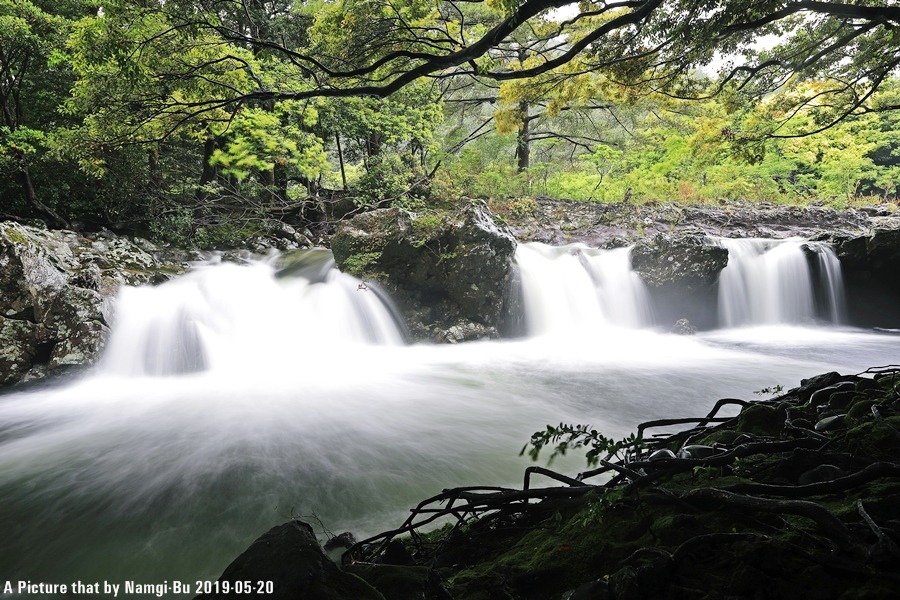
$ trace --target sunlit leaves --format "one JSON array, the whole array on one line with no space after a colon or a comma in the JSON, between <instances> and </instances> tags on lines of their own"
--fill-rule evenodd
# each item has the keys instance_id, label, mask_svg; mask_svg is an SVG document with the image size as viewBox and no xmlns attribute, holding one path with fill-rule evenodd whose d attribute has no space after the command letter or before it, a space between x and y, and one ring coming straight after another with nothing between
<instances>
[{"instance_id":1,"label":"sunlit leaves","mask_svg":"<svg viewBox=\"0 0 900 600\"><path fill-rule=\"evenodd\" d=\"M273 110L251 109L242 111L231 124L228 131L224 148L216 150L212 157L212 163L221 167L224 173L243 180L256 172L273 170L276 165L291 169L303 177L310 179L317 177L322 170L327 167L326 155L320 139L304 129L314 125L317 116L314 109L301 107L298 103L286 102L277 104Z\"/></svg>"}]
</instances>

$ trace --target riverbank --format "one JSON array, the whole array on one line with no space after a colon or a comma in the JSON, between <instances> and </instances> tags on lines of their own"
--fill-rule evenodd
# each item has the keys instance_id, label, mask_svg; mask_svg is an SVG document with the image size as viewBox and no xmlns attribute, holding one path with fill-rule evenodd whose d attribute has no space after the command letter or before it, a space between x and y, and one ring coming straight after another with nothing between
<instances>
[{"instance_id":1,"label":"riverbank","mask_svg":"<svg viewBox=\"0 0 900 600\"><path fill-rule=\"evenodd\" d=\"M219 582L273 580L272 598L486 599L635 600L645 598L819 598L824 599L893 598L899 581L900 527L894 508L900 500L900 369L880 367L860 376L827 373L802 381L798 387L765 401L721 400L696 419L659 420L638 426L637 436L615 443L588 429L551 428L532 437L531 450L559 451L561 441L571 450L592 451L598 467L573 478L539 468L526 470L523 490L469 487L447 490L419 504L405 522L393 530L355 544L343 554L343 566L338 570L318 547L309 526L295 521L272 529L226 570ZM430 534L417 530L443 516L451 522ZM719 416L729 404L743 407L735 417ZM327 547L340 546L346 535L331 539ZM231 597L225 593L200 596L205 599ZM552 487L531 487L541 478ZM670 434L672 424L690 428Z\"/></svg>"}]
</instances>

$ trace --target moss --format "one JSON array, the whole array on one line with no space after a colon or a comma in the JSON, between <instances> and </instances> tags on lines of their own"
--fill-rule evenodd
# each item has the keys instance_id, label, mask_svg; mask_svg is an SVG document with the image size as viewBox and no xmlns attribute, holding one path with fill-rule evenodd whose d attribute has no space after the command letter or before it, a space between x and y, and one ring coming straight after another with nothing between
<instances>
[{"instance_id":1,"label":"moss","mask_svg":"<svg viewBox=\"0 0 900 600\"><path fill-rule=\"evenodd\" d=\"M869 421L855 427L847 432L845 442L850 452L881 460L896 460L897 449L900 448L900 416L892 416L882 419Z\"/></svg>"},{"instance_id":2,"label":"moss","mask_svg":"<svg viewBox=\"0 0 900 600\"><path fill-rule=\"evenodd\" d=\"M775 436L779 435L783 427L786 416L784 410L779 409L762 404L755 404L747 407L742 410L738 418L737 431L747 433L764 436Z\"/></svg>"},{"instance_id":3,"label":"moss","mask_svg":"<svg viewBox=\"0 0 900 600\"><path fill-rule=\"evenodd\" d=\"M17 229L13 227L6 227L3 231L5 235L4 237L11 243L16 244L23 244L27 242L27 238L22 232Z\"/></svg>"},{"instance_id":4,"label":"moss","mask_svg":"<svg viewBox=\"0 0 900 600\"><path fill-rule=\"evenodd\" d=\"M699 445L706 445L711 446L715 444L732 444L741 433L731 429L727 429L714 432L709 435L698 439L695 443Z\"/></svg>"},{"instance_id":5,"label":"moss","mask_svg":"<svg viewBox=\"0 0 900 600\"><path fill-rule=\"evenodd\" d=\"M354 254L345 258L341 266L345 272L358 277L362 277L371 275L370 269L382 256L380 252L365 252L367 253Z\"/></svg>"},{"instance_id":6,"label":"moss","mask_svg":"<svg viewBox=\"0 0 900 600\"><path fill-rule=\"evenodd\" d=\"M447 225L447 213L441 211L436 212L429 212L416 215L412 220L410 224L409 238L412 246L416 248L420 248L428 244L441 236Z\"/></svg>"}]
</instances>

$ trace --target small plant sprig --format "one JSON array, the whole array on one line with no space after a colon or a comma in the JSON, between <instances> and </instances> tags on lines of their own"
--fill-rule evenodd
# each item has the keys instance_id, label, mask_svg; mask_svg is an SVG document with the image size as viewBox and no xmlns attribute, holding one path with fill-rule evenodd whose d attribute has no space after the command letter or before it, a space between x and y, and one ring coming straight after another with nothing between
<instances>
[{"instance_id":1,"label":"small plant sprig","mask_svg":"<svg viewBox=\"0 0 900 600\"><path fill-rule=\"evenodd\" d=\"M769 395L774 396L780 393L784 390L784 385L778 384L770 387L765 387L759 390L755 390L753 393L757 395Z\"/></svg>"},{"instance_id":2,"label":"small plant sprig","mask_svg":"<svg viewBox=\"0 0 900 600\"><path fill-rule=\"evenodd\" d=\"M548 465L558 456L563 456L570 450L582 448L588 448L585 454L588 466L595 466L603 456L612 456L624 449L642 445L642 440L633 433L624 439L616 441L605 436L589 425L581 424L574 425L561 423L557 426L547 425L546 429L533 433L530 440L521 450L520 456L527 454L534 462L538 460L541 450L549 446L553 446L553 450L548 460Z\"/></svg>"}]
</instances>

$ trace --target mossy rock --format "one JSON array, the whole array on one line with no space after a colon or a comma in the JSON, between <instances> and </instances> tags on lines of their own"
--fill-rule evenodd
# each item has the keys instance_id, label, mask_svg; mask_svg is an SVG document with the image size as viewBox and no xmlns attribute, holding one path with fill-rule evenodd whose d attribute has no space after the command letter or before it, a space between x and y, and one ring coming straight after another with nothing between
<instances>
[{"instance_id":1,"label":"mossy rock","mask_svg":"<svg viewBox=\"0 0 900 600\"><path fill-rule=\"evenodd\" d=\"M897 461L897 453L900 448L900 416L891 416L881 419L875 419L867 421L847 431L845 442L850 452L880 460Z\"/></svg>"},{"instance_id":2,"label":"mossy rock","mask_svg":"<svg viewBox=\"0 0 900 600\"><path fill-rule=\"evenodd\" d=\"M712 446L716 444L720 444L731 445L741 434L741 433L732 429L723 429L701 438L697 439L694 443L700 445Z\"/></svg>"},{"instance_id":3,"label":"mossy rock","mask_svg":"<svg viewBox=\"0 0 900 600\"><path fill-rule=\"evenodd\" d=\"M344 566L344 571L358 576L382 594L386 600L406 600L416 598L432 600L450 600L451 597L444 587L440 577L435 570L422 566L404 566L373 564L357 564Z\"/></svg>"},{"instance_id":4,"label":"mossy rock","mask_svg":"<svg viewBox=\"0 0 900 600\"><path fill-rule=\"evenodd\" d=\"M510 233L498 227L483 203L471 203L456 212L435 211L416 214L397 208L375 210L358 215L340 225L330 244L338 268L354 276L380 284L396 303L404 317L408 331L415 340L458 341L498 336L506 324L513 270L513 258L516 244Z\"/></svg>"},{"instance_id":5,"label":"mossy rock","mask_svg":"<svg viewBox=\"0 0 900 600\"><path fill-rule=\"evenodd\" d=\"M784 408L778 408L762 404L753 404L743 409L738 418L738 423L736 429L739 432L749 433L760 436L769 436L774 437L779 436L784 426L786 415Z\"/></svg>"}]
</instances>

